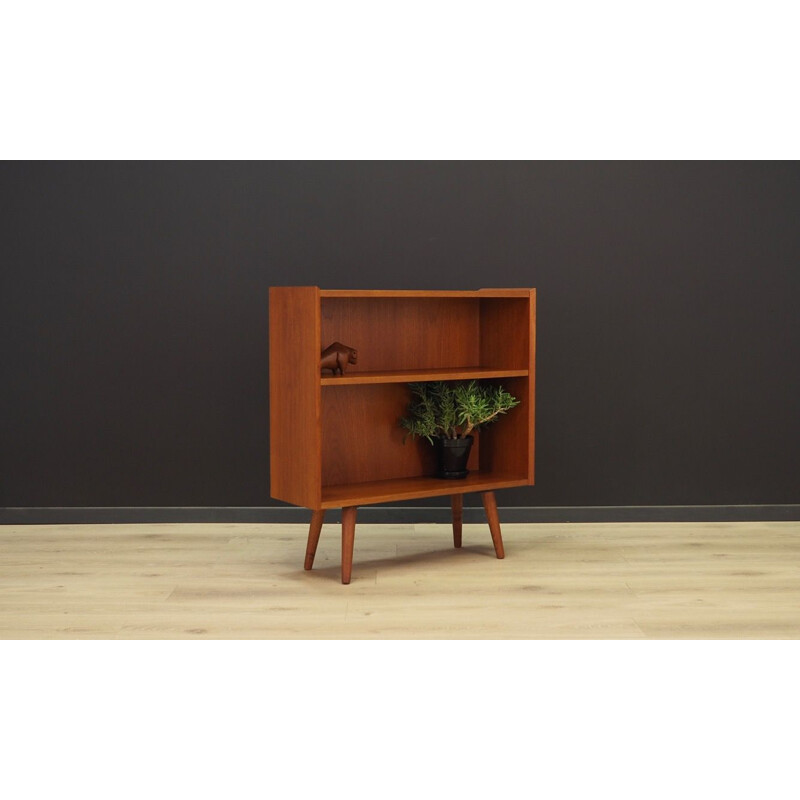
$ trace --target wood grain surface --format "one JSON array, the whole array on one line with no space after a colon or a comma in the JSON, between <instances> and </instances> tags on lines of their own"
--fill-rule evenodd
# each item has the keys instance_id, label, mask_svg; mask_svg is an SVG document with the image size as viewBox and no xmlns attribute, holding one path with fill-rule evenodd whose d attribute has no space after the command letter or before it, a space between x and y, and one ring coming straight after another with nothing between
<instances>
[{"instance_id":1,"label":"wood grain surface","mask_svg":"<svg viewBox=\"0 0 800 800\"><path fill-rule=\"evenodd\" d=\"M406 384L371 384L355 386L322 387L322 472L323 494L330 496L326 487L338 485L435 475L437 468L434 448L427 440L406 438L406 432L399 424L400 417L406 414L411 395ZM467 468L477 470L480 462L480 435L476 435Z\"/></svg>"},{"instance_id":2,"label":"wood grain surface","mask_svg":"<svg viewBox=\"0 0 800 800\"><path fill-rule=\"evenodd\" d=\"M0 526L0 637L6 639L598 639L798 639L800 630L800 522L565 524L503 524L507 559L498 562L485 524L463 524L463 547L454 549L452 525L359 525L355 545L355 566L349 588L341 585L341 526L324 523L312 572L302 569L308 525L206 524L24 526Z\"/></svg>"},{"instance_id":3,"label":"wood grain surface","mask_svg":"<svg viewBox=\"0 0 800 800\"><path fill-rule=\"evenodd\" d=\"M492 472L473 471L465 479L447 480L431 477L413 477L323 487L322 508L338 508L348 505L362 505L400 500L410 500L423 497L432 497L471 492L476 492L525 485L529 482L525 476Z\"/></svg>"},{"instance_id":4,"label":"wood grain surface","mask_svg":"<svg viewBox=\"0 0 800 800\"><path fill-rule=\"evenodd\" d=\"M353 506L342 508L342 546L341 569L341 582L346 585L350 583L353 563L354 543L357 508Z\"/></svg>"},{"instance_id":5,"label":"wood grain surface","mask_svg":"<svg viewBox=\"0 0 800 800\"><path fill-rule=\"evenodd\" d=\"M273 287L270 291L270 436L271 496L315 510L449 493L428 480L436 471L433 449L424 442L405 439L398 420L405 414L410 397L407 382L416 380L484 378L507 383L507 388L520 399L520 405L496 424L477 432L467 468L478 475L478 485L463 484L452 493L522 485L533 481L533 391L535 291L530 289L486 290L464 292L320 290L316 287ZM335 340L358 350L358 361L343 377L320 376L319 351Z\"/></svg>"},{"instance_id":6,"label":"wood grain surface","mask_svg":"<svg viewBox=\"0 0 800 800\"><path fill-rule=\"evenodd\" d=\"M374 297L397 298L445 298L449 299L491 297L526 297L529 291L528 289L489 288L478 290L360 290L346 289L320 289L320 297L325 298L370 298Z\"/></svg>"},{"instance_id":7,"label":"wood grain surface","mask_svg":"<svg viewBox=\"0 0 800 800\"><path fill-rule=\"evenodd\" d=\"M527 475L529 483L534 483L535 399L535 335L536 291L531 289L525 299L481 300L481 363L492 363L505 368L524 368L528 377L511 377L496 381L521 402L506 417L485 430L480 469L487 471L513 472Z\"/></svg>"},{"instance_id":8,"label":"wood grain surface","mask_svg":"<svg viewBox=\"0 0 800 800\"><path fill-rule=\"evenodd\" d=\"M325 514L324 510L314 510L312 514L309 530L306 553L304 564L304 569L308 570L312 569Z\"/></svg>"},{"instance_id":9,"label":"wood grain surface","mask_svg":"<svg viewBox=\"0 0 800 800\"><path fill-rule=\"evenodd\" d=\"M457 368L479 365L479 302L477 298L394 297L368 296L341 298L323 298L321 302L321 336L322 348L336 340L358 351L358 364L348 367L347 374L351 377L360 372L424 369Z\"/></svg>"},{"instance_id":10,"label":"wood grain surface","mask_svg":"<svg viewBox=\"0 0 800 800\"><path fill-rule=\"evenodd\" d=\"M453 494L451 497L451 507L454 547L459 548L462 546L463 512L463 494Z\"/></svg>"},{"instance_id":11,"label":"wood grain surface","mask_svg":"<svg viewBox=\"0 0 800 800\"><path fill-rule=\"evenodd\" d=\"M271 287L269 297L270 446L270 495L276 499L310 508L318 508L321 494L321 437L320 433L319 334L320 321L318 288L314 287Z\"/></svg>"},{"instance_id":12,"label":"wood grain surface","mask_svg":"<svg viewBox=\"0 0 800 800\"><path fill-rule=\"evenodd\" d=\"M401 370L379 370L367 372L349 372L342 376L323 375L320 380L321 385L326 386L380 383L402 383L420 381L439 381L515 377L528 376L528 369L498 369L489 367L472 366L464 368L419 369Z\"/></svg>"},{"instance_id":13,"label":"wood grain surface","mask_svg":"<svg viewBox=\"0 0 800 800\"><path fill-rule=\"evenodd\" d=\"M497 559L503 559L505 555L495 495L493 491L487 491L482 493L482 499Z\"/></svg>"}]
</instances>

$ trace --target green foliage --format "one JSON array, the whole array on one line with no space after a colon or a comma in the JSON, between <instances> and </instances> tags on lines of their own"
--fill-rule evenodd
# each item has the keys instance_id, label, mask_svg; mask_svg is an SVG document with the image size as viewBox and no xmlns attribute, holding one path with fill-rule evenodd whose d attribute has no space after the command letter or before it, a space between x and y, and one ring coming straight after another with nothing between
<instances>
[{"instance_id":1,"label":"green foliage","mask_svg":"<svg viewBox=\"0 0 800 800\"><path fill-rule=\"evenodd\" d=\"M500 386L472 380L468 382L417 382L408 384L413 397L407 411L407 416L400 419L400 425L407 430L406 437L423 437L431 443L436 436L453 439L467 436L474 430L493 422L519 404L518 400Z\"/></svg>"},{"instance_id":2,"label":"green foliage","mask_svg":"<svg viewBox=\"0 0 800 800\"><path fill-rule=\"evenodd\" d=\"M436 402L430 389L431 383L420 382L408 384L412 394L412 401L408 408L409 417L400 419L400 423L408 432L407 436L426 438L429 442L433 443L433 437L440 435L439 417Z\"/></svg>"}]
</instances>

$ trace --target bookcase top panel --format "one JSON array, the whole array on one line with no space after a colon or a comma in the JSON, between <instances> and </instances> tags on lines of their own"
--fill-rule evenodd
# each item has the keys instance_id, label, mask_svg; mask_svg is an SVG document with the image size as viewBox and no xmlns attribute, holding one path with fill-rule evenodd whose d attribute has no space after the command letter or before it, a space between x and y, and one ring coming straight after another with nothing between
<instances>
[{"instance_id":1,"label":"bookcase top panel","mask_svg":"<svg viewBox=\"0 0 800 800\"><path fill-rule=\"evenodd\" d=\"M371 298L480 298L516 298L528 297L534 289L530 288L502 288L500 289L487 289L460 291L434 290L362 290L340 289L320 289L320 298L356 298L360 297Z\"/></svg>"}]
</instances>

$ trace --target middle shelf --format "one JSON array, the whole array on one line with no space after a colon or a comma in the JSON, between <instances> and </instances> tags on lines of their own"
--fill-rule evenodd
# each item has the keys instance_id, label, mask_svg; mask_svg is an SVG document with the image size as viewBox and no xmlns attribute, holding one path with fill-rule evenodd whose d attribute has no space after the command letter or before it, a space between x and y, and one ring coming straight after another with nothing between
<instances>
[{"instance_id":1,"label":"middle shelf","mask_svg":"<svg viewBox=\"0 0 800 800\"><path fill-rule=\"evenodd\" d=\"M517 377L528 376L528 369L501 369L474 366L470 367L378 371L348 372L341 376L327 374L320 377L321 386L369 384L401 383L423 381L438 381Z\"/></svg>"}]
</instances>

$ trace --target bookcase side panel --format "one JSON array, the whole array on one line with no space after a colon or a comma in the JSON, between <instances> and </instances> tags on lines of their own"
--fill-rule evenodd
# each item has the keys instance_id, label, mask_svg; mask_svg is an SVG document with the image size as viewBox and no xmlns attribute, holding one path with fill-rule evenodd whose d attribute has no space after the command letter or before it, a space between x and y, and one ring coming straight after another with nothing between
<instances>
[{"instance_id":1,"label":"bookcase side panel","mask_svg":"<svg viewBox=\"0 0 800 800\"><path fill-rule=\"evenodd\" d=\"M320 312L319 291L317 287L271 287L269 305L270 434L270 493L273 498L309 508L319 508L321 501L321 450L319 365L320 353Z\"/></svg>"},{"instance_id":2,"label":"bookcase side panel","mask_svg":"<svg viewBox=\"0 0 800 800\"><path fill-rule=\"evenodd\" d=\"M530 289L530 300L529 323L530 327L529 336L529 378L528 382L529 404L529 480L532 485L535 481L535 426L536 374L536 300L537 296L536 289Z\"/></svg>"},{"instance_id":3,"label":"bookcase side panel","mask_svg":"<svg viewBox=\"0 0 800 800\"><path fill-rule=\"evenodd\" d=\"M530 304L528 298L482 298L480 305L480 363L485 366L512 369L527 369L529 365Z\"/></svg>"},{"instance_id":4,"label":"bookcase side panel","mask_svg":"<svg viewBox=\"0 0 800 800\"><path fill-rule=\"evenodd\" d=\"M505 417L486 429L481 457L481 468L490 471L509 472L523 476L532 484L534 479L533 460L534 430L535 304L535 290L531 290L528 297L508 299L482 299L480 342L482 363L511 368L525 368L529 370L529 376L493 381L501 384L520 400L520 404Z\"/></svg>"},{"instance_id":5,"label":"bookcase side panel","mask_svg":"<svg viewBox=\"0 0 800 800\"><path fill-rule=\"evenodd\" d=\"M482 442L480 454L480 469L485 472L516 476L524 480L529 480L530 472L529 381L527 376L491 381L500 384L520 401L519 405L513 408L496 422L485 427L481 432Z\"/></svg>"}]
</instances>

